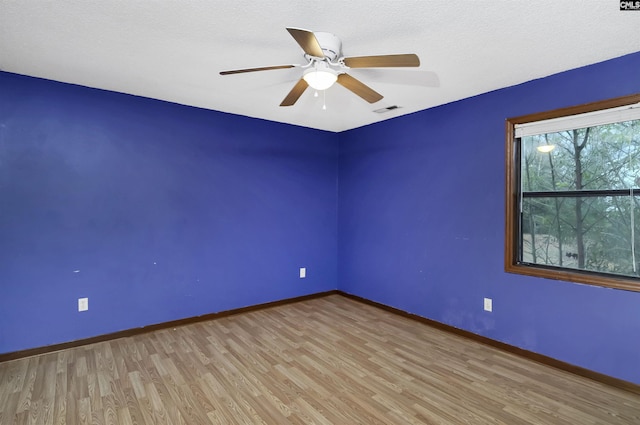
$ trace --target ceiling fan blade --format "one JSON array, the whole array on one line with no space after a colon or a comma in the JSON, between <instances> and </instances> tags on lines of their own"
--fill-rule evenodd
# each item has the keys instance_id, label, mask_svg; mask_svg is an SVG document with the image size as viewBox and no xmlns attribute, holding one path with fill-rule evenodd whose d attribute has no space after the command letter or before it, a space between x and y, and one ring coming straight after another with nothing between
<instances>
[{"instance_id":1,"label":"ceiling fan blade","mask_svg":"<svg viewBox=\"0 0 640 425\"><path fill-rule=\"evenodd\" d=\"M378 93L355 78L347 74L340 74L338 77L337 82L344 87L351 91L365 100L370 103L374 103L382 99L384 97Z\"/></svg>"},{"instance_id":2,"label":"ceiling fan blade","mask_svg":"<svg viewBox=\"0 0 640 425\"><path fill-rule=\"evenodd\" d=\"M420 66L420 61L417 55L413 54L399 54L395 55L366 56L358 57L354 57L344 58L345 65L351 68L364 68L387 67L416 67Z\"/></svg>"},{"instance_id":3,"label":"ceiling fan blade","mask_svg":"<svg viewBox=\"0 0 640 425\"><path fill-rule=\"evenodd\" d=\"M307 30L294 28L287 28L287 30L292 36L300 46L304 52L311 56L322 58L326 57L325 56L320 45L313 32Z\"/></svg>"},{"instance_id":4,"label":"ceiling fan blade","mask_svg":"<svg viewBox=\"0 0 640 425\"><path fill-rule=\"evenodd\" d=\"M296 102L300 97L306 89L308 87L308 83L304 79L300 79L289 93L281 103L280 106L291 106L296 103Z\"/></svg>"},{"instance_id":5,"label":"ceiling fan blade","mask_svg":"<svg viewBox=\"0 0 640 425\"><path fill-rule=\"evenodd\" d=\"M262 71L280 69L294 68L297 65L279 65L277 66L262 67L256 68L242 69L225 71L221 71L219 75L230 75L235 74Z\"/></svg>"},{"instance_id":6,"label":"ceiling fan blade","mask_svg":"<svg viewBox=\"0 0 640 425\"><path fill-rule=\"evenodd\" d=\"M404 69L400 68L396 69L386 68L356 68L349 71L350 75L356 78L370 82L415 86L430 87L440 87L440 81L438 76L434 71Z\"/></svg>"}]
</instances>

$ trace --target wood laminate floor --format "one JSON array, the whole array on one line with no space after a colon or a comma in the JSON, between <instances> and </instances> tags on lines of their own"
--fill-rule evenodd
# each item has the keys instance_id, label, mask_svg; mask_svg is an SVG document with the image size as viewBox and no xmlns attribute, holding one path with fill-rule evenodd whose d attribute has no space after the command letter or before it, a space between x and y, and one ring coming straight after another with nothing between
<instances>
[{"instance_id":1,"label":"wood laminate floor","mask_svg":"<svg viewBox=\"0 0 640 425\"><path fill-rule=\"evenodd\" d=\"M543 425L640 424L640 396L532 362L336 294L322 298L225 317L210 321L124 338L0 364L0 424L368 424L538 424Z\"/></svg>"}]
</instances>

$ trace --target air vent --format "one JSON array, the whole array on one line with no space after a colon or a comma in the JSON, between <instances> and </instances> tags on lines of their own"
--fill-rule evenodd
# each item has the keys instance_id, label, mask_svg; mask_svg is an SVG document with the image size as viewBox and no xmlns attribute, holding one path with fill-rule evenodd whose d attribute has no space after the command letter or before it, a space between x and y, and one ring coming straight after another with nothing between
<instances>
[{"instance_id":1,"label":"air vent","mask_svg":"<svg viewBox=\"0 0 640 425\"><path fill-rule=\"evenodd\" d=\"M375 110L373 111L376 113L384 113L397 109L401 108L400 107L396 105L392 105L394 106L391 106Z\"/></svg>"}]
</instances>

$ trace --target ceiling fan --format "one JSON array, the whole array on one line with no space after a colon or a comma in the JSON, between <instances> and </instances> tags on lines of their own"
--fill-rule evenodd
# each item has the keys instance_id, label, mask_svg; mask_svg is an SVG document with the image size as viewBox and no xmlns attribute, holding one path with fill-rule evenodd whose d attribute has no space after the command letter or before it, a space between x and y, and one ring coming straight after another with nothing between
<instances>
[{"instance_id":1,"label":"ceiling fan","mask_svg":"<svg viewBox=\"0 0 640 425\"><path fill-rule=\"evenodd\" d=\"M287 30L300 46L308 63L302 65L298 64L272 66L224 71L220 72L221 75L228 75L260 71L283 69L298 67L303 69L303 75L279 106L293 106L309 85L316 90L324 90L330 87L336 82L368 102L373 103L381 100L383 96L346 72L352 68L407 67L417 67L421 64L416 54L404 54L352 57L341 57L341 51L342 43L338 37L333 34L324 32L313 32L308 30L295 28L287 28Z\"/></svg>"}]
</instances>

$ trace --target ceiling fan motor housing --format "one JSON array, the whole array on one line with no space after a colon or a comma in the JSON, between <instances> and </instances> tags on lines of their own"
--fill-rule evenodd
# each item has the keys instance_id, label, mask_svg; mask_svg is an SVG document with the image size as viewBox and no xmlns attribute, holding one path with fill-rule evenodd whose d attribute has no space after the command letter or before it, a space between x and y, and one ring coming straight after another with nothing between
<instances>
[{"instance_id":1,"label":"ceiling fan motor housing","mask_svg":"<svg viewBox=\"0 0 640 425\"><path fill-rule=\"evenodd\" d=\"M325 56L330 62L334 62L340 57L341 53L341 48L342 44L340 39L335 35L331 33L323 32L313 32Z\"/></svg>"}]
</instances>

